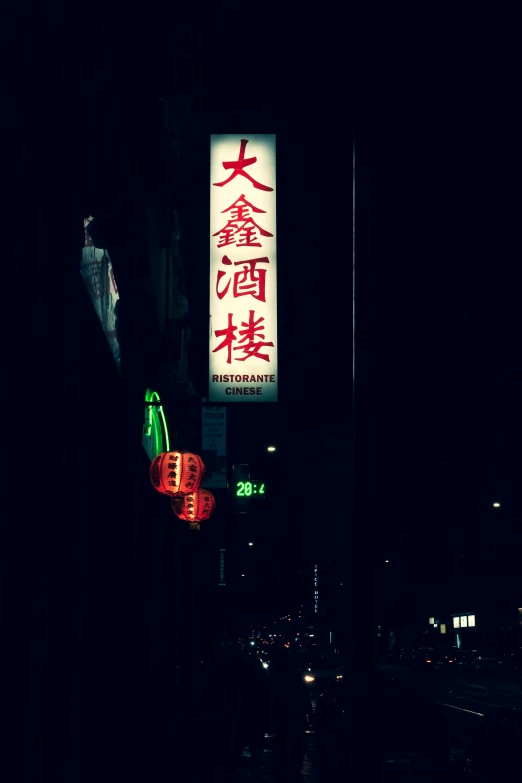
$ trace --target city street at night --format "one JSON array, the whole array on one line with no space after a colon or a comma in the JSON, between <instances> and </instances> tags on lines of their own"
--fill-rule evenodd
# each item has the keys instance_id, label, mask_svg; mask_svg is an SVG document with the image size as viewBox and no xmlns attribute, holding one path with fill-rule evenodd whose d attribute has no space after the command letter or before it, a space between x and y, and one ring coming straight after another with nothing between
<instances>
[{"instance_id":1,"label":"city street at night","mask_svg":"<svg viewBox=\"0 0 522 783\"><path fill-rule=\"evenodd\" d=\"M5 341L16 366L4 371L5 419L15 427L1 449L7 514L0 569L8 724L21 730L6 742L16 769L3 783L233 783L240 780L276 783L522 783L522 306L518 275L520 208L518 104L517 16L497 24L491 7L480 30L480 8L460 21L422 3L412 12L388 4L371 15L363 4L319 6L254 3L146 3L135 11L108 4L51 3L11 3L6 24L5 157L8 167L5 269L18 271L20 282L4 285Z\"/></svg>"}]
</instances>

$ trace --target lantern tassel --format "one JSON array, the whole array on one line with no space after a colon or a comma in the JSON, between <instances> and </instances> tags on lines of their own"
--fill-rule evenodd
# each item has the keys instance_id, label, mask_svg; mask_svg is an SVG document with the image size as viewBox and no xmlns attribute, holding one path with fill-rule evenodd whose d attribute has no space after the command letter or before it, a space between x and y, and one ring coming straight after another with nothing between
<instances>
[{"instance_id":1,"label":"lantern tassel","mask_svg":"<svg viewBox=\"0 0 522 783\"><path fill-rule=\"evenodd\" d=\"M199 531L200 529L200 524L197 522L189 522L189 529L192 530Z\"/></svg>"}]
</instances>

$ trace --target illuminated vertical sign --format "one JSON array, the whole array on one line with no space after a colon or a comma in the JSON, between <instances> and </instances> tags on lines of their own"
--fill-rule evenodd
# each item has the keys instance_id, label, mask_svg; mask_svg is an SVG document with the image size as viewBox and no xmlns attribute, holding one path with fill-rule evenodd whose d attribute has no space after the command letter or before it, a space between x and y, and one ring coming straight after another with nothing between
<instances>
[{"instance_id":1,"label":"illuminated vertical sign","mask_svg":"<svg viewBox=\"0 0 522 783\"><path fill-rule=\"evenodd\" d=\"M316 563L314 566L314 609L315 613L319 613L319 602L318 579L318 566Z\"/></svg>"},{"instance_id":2,"label":"illuminated vertical sign","mask_svg":"<svg viewBox=\"0 0 522 783\"><path fill-rule=\"evenodd\" d=\"M219 550L220 554L220 569L219 586L225 586L225 555L226 549L223 548Z\"/></svg>"},{"instance_id":3,"label":"illuminated vertical sign","mask_svg":"<svg viewBox=\"0 0 522 783\"><path fill-rule=\"evenodd\" d=\"M214 402L276 402L278 397L276 243L276 166L275 135L243 134L211 135L210 222L210 325L209 348L209 401Z\"/></svg>"}]
</instances>

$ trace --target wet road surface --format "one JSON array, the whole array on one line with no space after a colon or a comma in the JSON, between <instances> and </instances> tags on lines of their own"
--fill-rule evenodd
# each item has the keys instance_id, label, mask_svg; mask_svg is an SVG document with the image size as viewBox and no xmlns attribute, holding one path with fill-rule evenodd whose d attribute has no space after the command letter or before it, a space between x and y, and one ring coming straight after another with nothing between
<instances>
[{"instance_id":1,"label":"wet road surface","mask_svg":"<svg viewBox=\"0 0 522 783\"><path fill-rule=\"evenodd\" d=\"M317 761L315 747L315 733L309 732L307 735L308 745L301 771L301 780L305 783L320 783L320 779L317 767ZM263 755L261 776L256 780L271 781L281 781L273 762L273 752L271 746L272 738L269 734L266 738L265 749ZM251 770L250 763L250 754L248 749L244 749L240 764L236 771L236 778L238 781L245 780L249 780L254 777Z\"/></svg>"},{"instance_id":2,"label":"wet road surface","mask_svg":"<svg viewBox=\"0 0 522 783\"><path fill-rule=\"evenodd\" d=\"M389 666L382 672L397 680L415 684L416 689L438 705L448 727L451 746L457 751L465 747L483 716L501 707L514 707L522 710L522 696L518 684L469 678L426 677L399 667ZM283 778L278 773L273 756L274 737L266 734L260 774L256 776L248 748L245 748L237 766L235 774L227 777L227 783L252 780L282 783ZM304 783L336 783L346 778L346 770L341 769L336 773L322 776L317 757L315 732L313 730L306 733L307 747L299 779ZM412 770L388 764L385 768L381 769L378 780L383 782L392 781L398 783L415 780L437 783L464 779L450 772L442 775L428 772L412 774ZM219 783L225 779L218 776ZM286 778L283 783L291 783Z\"/></svg>"},{"instance_id":3,"label":"wet road surface","mask_svg":"<svg viewBox=\"0 0 522 783\"><path fill-rule=\"evenodd\" d=\"M307 731L306 735L307 741L307 748L303 763L301 770L301 780L305 783L322 783L319 776L315 736L315 731ZM265 737L265 749L263 753L261 776L256 780L271 781L281 781L281 776L278 777L273 758L273 735L266 734ZM236 776L237 780L249 780L253 778L250 762L250 754L247 748L243 752L240 764L236 771ZM312 698L312 706L315 712L316 704L316 700Z\"/></svg>"}]
</instances>

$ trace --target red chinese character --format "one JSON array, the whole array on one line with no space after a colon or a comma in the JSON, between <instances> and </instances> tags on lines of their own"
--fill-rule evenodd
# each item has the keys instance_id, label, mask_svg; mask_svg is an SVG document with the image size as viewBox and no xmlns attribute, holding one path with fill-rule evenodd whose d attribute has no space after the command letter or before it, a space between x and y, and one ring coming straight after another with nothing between
<instances>
[{"instance_id":1,"label":"red chinese character","mask_svg":"<svg viewBox=\"0 0 522 783\"><path fill-rule=\"evenodd\" d=\"M249 323L243 322L240 324L246 328L238 332L243 336L239 343L243 343L247 341L247 345L243 346L239 345L232 350L242 350L246 355L242 358L238 358L237 361L244 361L253 356L260 358L266 361L270 361L268 354L259 353L260 349L266 346L273 347L273 342L253 342L256 337L264 339L264 327L259 324L265 319L261 317L256 321L254 321L254 310L249 310ZM262 334L255 333L262 331Z\"/></svg>"},{"instance_id":2,"label":"red chinese character","mask_svg":"<svg viewBox=\"0 0 522 783\"><path fill-rule=\"evenodd\" d=\"M245 150L248 140L244 139L241 139L239 156L237 161L222 162L224 170L233 169L232 174L225 181L218 183L213 183L213 185L221 187L227 184L237 176L240 175L247 178L253 184L255 188L265 191L273 191L273 188L263 185L252 178L248 173L243 170L244 168L257 162L257 157L245 158Z\"/></svg>"},{"instance_id":3,"label":"red chinese character","mask_svg":"<svg viewBox=\"0 0 522 783\"><path fill-rule=\"evenodd\" d=\"M234 266L244 265L242 269L234 273L233 297L236 298L240 296L250 295L262 302L266 302L265 290L266 274L267 269L256 269L256 264L269 264L269 257L261 257L247 260L234 262ZM227 273L222 270L218 270L216 285L216 291L217 295L220 300L226 295L230 286L230 278L222 291L218 290L220 281ZM227 265L232 265L230 259L225 255L222 260L222 264Z\"/></svg>"},{"instance_id":4,"label":"red chinese character","mask_svg":"<svg viewBox=\"0 0 522 783\"><path fill-rule=\"evenodd\" d=\"M212 351L215 352L225 347L226 347L228 352L227 363L231 364L231 350L232 342L238 338L234 334L238 327L232 325L232 314L228 313L228 327L224 329L215 331L217 337L225 336L223 342Z\"/></svg>"},{"instance_id":5,"label":"red chinese character","mask_svg":"<svg viewBox=\"0 0 522 783\"><path fill-rule=\"evenodd\" d=\"M224 228L214 233L213 236L221 235L219 244L216 247L222 247L232 244L239 246L246 246L261 247L260 242L254 242L257 238L254 231L258 230L262 236L268 237L272 237L273 235L259 226L254 220L249 211L251 208L254 212L261 213L266 212L256 207L246 200L243 193L233 204L222 212L226 212L231 211L231 217ZM236 235L239 235L239 241L236 241Z\"/></svg>"}]
</instances>

